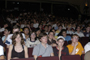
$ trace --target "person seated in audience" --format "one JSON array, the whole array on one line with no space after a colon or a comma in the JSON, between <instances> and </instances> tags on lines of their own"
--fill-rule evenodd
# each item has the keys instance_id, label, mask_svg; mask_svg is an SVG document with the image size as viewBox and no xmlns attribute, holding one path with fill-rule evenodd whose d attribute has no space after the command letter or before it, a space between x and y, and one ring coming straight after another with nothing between
<instances>
[{"instance_id":1,"label":"person seated in audience","mask_svg":"<svg viewBox=\"0 0 90 60\"><path fill-rule=\"evenodd\" d=\"M38 27L36 30L36 38L38 38L38 40L41 33L41 31Z\"/></svg>"},{"instance_id":2,"label":"person seated in audience","mask_svg":"<svg viewBox=\"0 0 90 60\"><path fill-rule=\"evenodd\" d=\"M13 59L26 58L28 58L28 51L27 47L23 44L25 44L24 41L22 34L19 32L15 32L12 37L12 45L9 46L8 55L8 60Z\"/></svg>"},{"instance_id":3,"label":"person seated in audience","mask_svg":"<svg viewBox=\"0 0 90 60\"><path fill-rule=\"evenodd\" d=\"M48 34L48 26L46 24L44 27L44 33Z\"/></svg>"},{"instance_id":4,"label":"person seated in audience","mask_svg":"<svg viewBox=\"0 0 90 60\"><path fill-rule=\"evenodd\" d=\"M11 40L13 33L18 32L20 32L20 27L16 25L15 25L12 30L12 34L10 34L7 36L5 44L7 45L7 48L11 43L12 45L12 40ZM22 33L24 39L25 39L25 35Z\"/></svg>"},{"instance_id":5,"label":"person seated in audience","mask_svg":"<svg viewBox=\"0 0 90 60\"><path fill-rule=\"evenodd\" d=\"M5 23L3 27L1 29L0 27L0 32L3 32L4 31L7 26L8 28L8 23Z\"/></svg>"},{"instance_id":6,"label":"person seated in audience","mask_svg":"<svg viewBox=\"0 0 90 60\"><path fill-rule=\"evenodd\" d=\"M68 48L64 46L64 44L65 38L63 36L59 36L57 39L57 46L53 49L54 53L54 55L59 57L59 60L61 56L64 55L69 55L69 53Z\"/></svg>"},{"instance_id":7,"label":"person seated in audience","mask_svg":"<svg viewBox=\"0 0 90 60\"><path fill-rule=\"evenodd\" d=\"M68 25L67 28L67 34L71 34L70 35L74 33L71 29L71 25Z\"/></svg>"},{"instance_id":8,"label":"person seated in audience","mask_svg":"<svg viewBox=\"0 0 90 60\"><path fill-rule=\"evenodd\" d=\"M68 42L69 41L71 41L71 36L67 36L66 32L67 31L63 29L61 32L61 35L66 39L64 40Z\"/></svg>"},{"instance_id":9,"label":"person seated in audience","mask_svg":"<svg viewBox=\"0 0 90 60\"><path fill-rule=\"evenodd\" d=\"M77 31L73 34L76 34L80 37L84 37L84 35L81 31L81 27L79 26L78 25L76 29Z\"/></svg>"},{"instance_id":10,"label":"person seated in audience","mask_svg":"<svg viewBox=\"0 0 90 60\"><path fill-rule=\"evenodd\" d=\"M68 45L67 46L69 50L69 54L72 55L80 55L80 56L85 53L83 48L80 42L78 42L79 38L80 37L76 34L74 34L71 38L72 43Z\"/></svg>"},{"instance_id":11,"label":"person seated in audience","mask_svg":"<svg viewBox=\"0 0 90 60\"><path fill-rule=\"evenodd\" d=\"M88 42L84 47L85 53L89 51L90 51L90 42Z\"/></svg>"},{"instance_id":12,"label":"person seated in audience","mask_svg":"<svg viewBox=\"0 0 90 60\"><path fill-rule=\"evenodd\" d=\"M52 26L50 24L48 27L48 33L52 28Z\"/></svg>"},{"instance_id":13,"label":"person seated in audience","mask_svg":"<svg viewBox=\"0 0 90 60\"><path fill-rule=\"evenodd\" d=\"M90 60L90 52L89 50L86 54L85 52L84 59L85 60Z\"/></svg>"},{"instance_id":14,"label":"person seated in audience","mask_svg":"<svg viewBox=\"0 0 90 60\"><path fill-rule=\"evenodd\" d=\"M53 47L57 46L56 43L56 39L55 39L53 31L50 31L48 34L48 39L47 43Z\"/></svg>"},{"instance_id":15,"label":"person seated in audience","mask_svg":"<svg viewBox=\"0 0 90 60\"><path fill-rule=\"evenodd\" d=\"M85 33L84 31L84 36L87 37L89 37L90 33L90 26L87 26L86 29Z\"/></svg>"},{"instance_id":16,"label":"person seated in audience","mask_svg":"<svg viewBox=\"0 0 90 60\"><path fill-rule=\"evenodd\" d=\"M32 55L34 56L35 60L39 57L45 57L54 56L52 47L51 46L47 44L47 34L46 33L42 33L42 35L40 35L40 39L41 43L34 47Z\"/></svg>"},{"instance_id":17,"label":"person seated in audience","mask_svg":"<svg viewBox=\"0 0 90 60\"><path fill-rule=\"evenodd\" d=\"M61 26L63 25L59 25L58 29L55 34L56 37L61 31L63 27Z\"/></svg>"},{"instance_id":18,"label":"person seated in audience","mask_svg":"<svg viewBox=\"0 0 90 60\"><path fill-rule=\"evenodd\" d=\"M7 36L9 35L11 31L10 27L6 27L4 31L4 36L2 38L3 43L7 42L6 41Z\"/></svg>"},{"instance_id":19,"label":"person seated in audience","mask_svg":"<svg viewBox=\"0 0 90 60\"><path fill-rule=\"evenodd\" d=\"M30 29L28 27L24 27L23 32L24 30L25 40L31 39L30 38Z\"/></svg>"},{"instance_id":20,"label":"person seated in audience","mask_svg":"<svg viewBox=\"0 0 90 60\"><path fill-rule=\"evenodd\" d=\"M30 37L30 39L26 40L26 46L29 47L33 47L37 45L38 44L40 44L40 41L36 38L36 34L35 31L32 31Z\"/></svg>"}]
</instances>

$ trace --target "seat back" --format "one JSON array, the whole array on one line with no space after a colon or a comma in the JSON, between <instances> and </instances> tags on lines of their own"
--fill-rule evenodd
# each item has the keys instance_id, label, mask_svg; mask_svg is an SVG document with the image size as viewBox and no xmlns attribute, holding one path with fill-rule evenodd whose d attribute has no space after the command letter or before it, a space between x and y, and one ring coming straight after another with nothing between
<instances>
[{"instance_id":1,"label":"seat back","mask_svg":"<svg viewBox=\"0 0 90 60\"><path fill-rule=\"evenodd\" d=\"M85 54L82 54L81 56L81 60L85 60L84 59Z\"/></svg>"},{"instance_id":2,"label":"seat back","mask_svg":"<svg viewBox=\"0 0 90 60\"><path fill-rule=\"evenodd\" d=\"M81 60L81 57L78 55L69 55L67 56L62 56L61 59L64 60Z\"/></svg>"},{"instance_id":3,"label":"seat back","mask_svg":"<svg viewBox=\"0 0 90 60\"><path fill-rule=\"evenodd\" d=\"M28 53L29 57L33 57L32 52L33 52L33 48L28 48Z\"/></svg>"},{"instance_id":4,"label":"seat back","mask_svg":"<svg viewBox=\"0 0 90 60\"><path fill-rule=\"evenodd\" d=\"M54 57L56 56L52 57L40 57L36 60L59 60L59 57Z\"/></svg>"},{"instance_id":5,"label":"seat back","mask_svg":"<svg viewBox=\"0 0 90 60\"><path fill-rule=\"evenodd\" d=\"M10 59L13 60L34 60L34 58L22 58L20 59Z\"/></svg>"}]
</instances>

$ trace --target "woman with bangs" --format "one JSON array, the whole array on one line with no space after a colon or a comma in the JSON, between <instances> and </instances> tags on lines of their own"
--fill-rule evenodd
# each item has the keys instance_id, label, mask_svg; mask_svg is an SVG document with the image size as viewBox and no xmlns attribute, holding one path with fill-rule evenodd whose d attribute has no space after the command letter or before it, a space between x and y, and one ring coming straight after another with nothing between
<instances>
[{"instance_id":1,"label":"woman with bangs","mask_svg":"<svg viewBox=\"0 0 90 60\"><path fill-rule=\"evenodd\" d=\"M22 34L18 32L17 32L13 34L12 39L12 45L9 46L8 56L8 60L13 59L26 58L28 58L28 52L27 47L23 44L25 44L24 41Z\"/></svg>"}]
</instances>

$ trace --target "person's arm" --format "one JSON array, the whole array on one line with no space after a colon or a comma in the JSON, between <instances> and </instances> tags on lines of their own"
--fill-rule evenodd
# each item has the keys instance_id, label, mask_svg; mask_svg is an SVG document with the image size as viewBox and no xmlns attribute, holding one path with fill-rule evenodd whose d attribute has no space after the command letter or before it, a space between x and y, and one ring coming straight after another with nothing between
<instances>
[{"instance_id":1,"label":"person's arm","mask_svg":"<svg viewBox=\"0 0 90 60\"><path fill-rule=\"evenodd\" d=\"M62 47L59 47L59 55L58 53L59 60L60 60L61 55Z\"/></svg>"},{"instance_id":2,"label":"person's arm","mask_svg":"<svg viewBox=\"0 0 90 60\"><path fill-rule=\"evenodd\" d=\"M2 60L6 58L4 56L0 56L0 60Z\"/></svg>"},{"instance_id":3,"label":"person's arm","mask_svg":"<svg viewBox=\"0 0 90 60\"><path fill-rule=\"evenodd\" d=\"M54 56L54 53L51 53L51 56Z\"/></svg>"},{"instance_id":4,"label":"person's arm","mask_svg":"<svg viewBox=\"0 0 90 60\"><path fill-rule=\"evenodd\" d=\"M37 55L34 55L34 59L37 60Z\"/></svg>"},{"instance_id":5,"label":"person's arm","mask_svg":"<svg viewBox=\"0 0 90 60\"><path fill-rule=\"evenodd\" d=\"M25 58L28 58L28 49L25 45L24 47L25 53Z\"/></svg>"},{"instance_id":6,"label":"person's arm","mask_svg":"<svg viewBox=\"0 0 90 60\"><path fill-rule=\"evenodd\" d=\"M11 58L11 55L13 46L11 45L9 46L8 55L8 60L12 59Z\"/></svg>"},{"instance_id":7,"label":"person's arm","mask_svg":"<svg viewBox=\"0 0 90 60\"><path fill-rule=\"evenodd\" d=\"M69 54L71 55L75 55L76 53L76 48L78 44L78 42L74 44L74 46L73 51Z\"/></svg>"},{"instance_id":8,"label":"person's arm","mask_svg":"<svg viewBox=\"0 0 90 60\"><path fill-rule=\"evenodd\" d=\"M6 42L7 36L6 36L3 42L4 44Z\"/></svg>"}]
</instances>

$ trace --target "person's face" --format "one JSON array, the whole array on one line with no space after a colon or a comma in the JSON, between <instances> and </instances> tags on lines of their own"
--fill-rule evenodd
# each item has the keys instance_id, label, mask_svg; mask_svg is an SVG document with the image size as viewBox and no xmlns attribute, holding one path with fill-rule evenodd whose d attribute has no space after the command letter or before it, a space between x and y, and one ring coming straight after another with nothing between
<instances>
[{"instance_id":1,"label":"person's face","mask_svg":"<svg viewBox=\"0 0 90 60\"><path fill-rule=\"evenodd\" d=\"M35 33L38 35L42 32L39 30Z\"/></svg>"},{"instance_id":2,"label":"person's face","mask_svg":"<svg viewBox=\"0 0 90 60\"><path fill-rule=\"evenodd\" d=\"M21 40L21 38L19 34L18 34L16 38L15 39L16 42L20 42Z\"/></svg>"},{"instance_id":3,"label":"person's face","mask_svg":"<svg viewBox=\"0 0 90 60\"><path fill-rule=\"evenodd\" d=\"M88 27L87 26L86 31L90 31L90 27Z\"/></svg>"},{"instance_id":4,"label":"person's face","mask_svg":"<svg viewBox=\"0 0 90 60\"><path fill-rule=\"evenodd\" d=\"M64 44L64 40L60 39L58 40L60 41L57 41L58 46L63 46Z\"/></svg>"},{"instance_id":5,"label":"person's face","mask_svg":"<svg viewBox=\"0 0 90 60\"><path fill-rule=\"evenodd\" d=\"M13 33L18 32L20 32L18 28L17 29L13 29Z\"/></svg>"},{"instance_id":6,"label":"person's face","mask_svg":"<svg viewBox=\"0 0 90 60\"><path fill-rule=\"evenodd\" d=\"M29 32L28 28L25 28L24 31L25 34L29 34Z\"/></svg>"},{"instance_id":7,"label":"person's face","mask_svg":"<svg viewBox=\"0 0 90 60\"><path fill-rule=\"evenodd\" d=\"M47 44L47 36L43 36L40 40L43 44Z\"/></svg>"},{"instance_id":8,"label":"person's face","mask_svg":"<svg viewBox=\"0 0 90 60\"><path fill-rule=\"evenodd\" d=\"M53 39L54 36L53 32L50 32L48 36L50 39Z\"/></svg>"},{"instance_id":9,"label":"person's face","mask_svg":"<svg viewBox=\"0 0 90 60\"><path fill-rule=\"evenodd\" d=\"M36 36L34 32L31 34L31 38L35 39Z\"/></svg>"},{"instance_id":10,"label":"person's face","mask_svg":"<svg viewBox=\"0 0 90 60\"><path fill-rule=\"evenodd\" d=\"M59 30L62 30L62 26L61 27L60 25Z\"/></svg>"},{"instance_id":11,"label":"person's face","mask_svg":"<svg viewBox=\"0 0 90 60\"><path fill-rule=\"evenodd\" d=\"M5 28L4 35L7 35L11 32L9 31L6 29Z\"/></svg>"},{"instance_id":12,"label":"person's face","mask_svg":"<svg viewBox=\"0 0 90 60\"><path fill-rule=\"evenodd\" d=\"M78 36L73 36L73 38L71 38L72 42L78 42L79 38Z\"/></svg>"},{"instance_id":13,"label":"person's face","mask_svg":"<svg viewBox=\"0 0 90 60\"><path fill-rule=\"evenodd\" d=\"M49 25L49 29L52 29L51 25L50 27Z\"/></svg>"},{"instance_id":14,"label":"person's face","mask_svg":"<svg viewBox=\"0 0 90 60\"><path fill-rule=\"evenodd\" d=\"M5 24L4 27L8 27L8 24Z\"/></svg>"},{"instance_id":15,"label":"person's face","mask_svg":"<svg viewBox=\"0 0 90 60\"><path fill-rule=\"evenodd\" d=\"M80 31L80 27L77 27L77 31Z\"/></svg>"},{"instance_id":16,"label":"person's face","mask_svg":"<svg viewBox=\"0 0 90 60\"><path fill-rule=\"evenodd\" d=\"M49 30L48 29L47 25L45 28L45 31Z\"/></svg>"},{"instance_id":17,"label":"person's face","mask_svg":"<svg viewBox=\"0 0 90 60\"><path fill-rule=\"evenodd\" d=\"M66 32L64 30L62 33L63 36L66 36Z\"/></svg>"}]
</instances>

